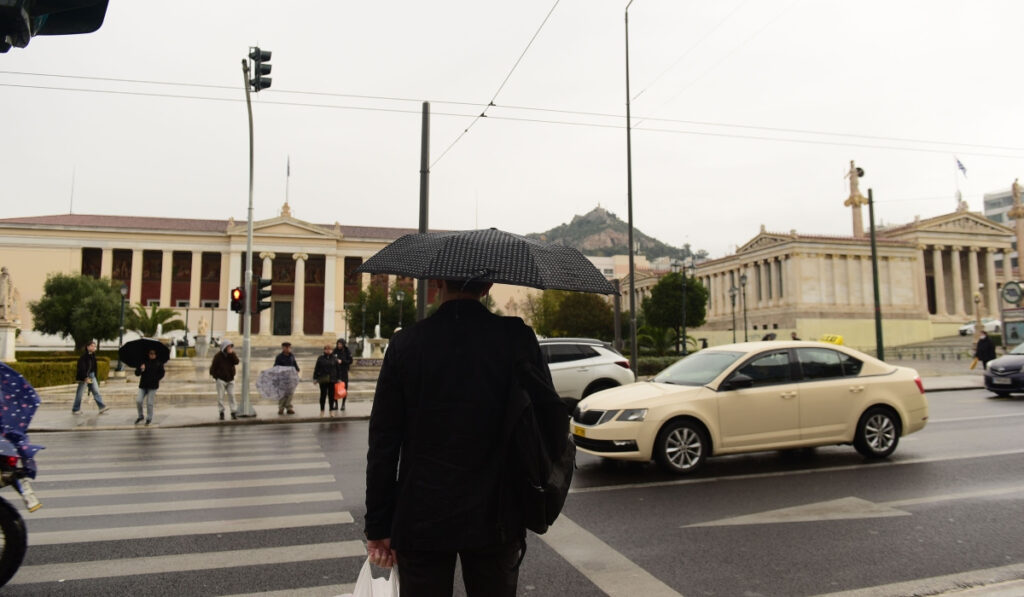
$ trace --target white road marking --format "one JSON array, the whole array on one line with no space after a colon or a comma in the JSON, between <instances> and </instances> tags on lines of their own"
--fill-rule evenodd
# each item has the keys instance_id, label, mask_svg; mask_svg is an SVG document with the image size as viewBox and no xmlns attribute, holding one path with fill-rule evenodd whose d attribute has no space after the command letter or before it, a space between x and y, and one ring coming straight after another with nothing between
<instances>
[{"instance_id":1,"label":"white road marking","mask_svg":"<svg viewBox=\"0 0 1024 597\"><path fill-rule=\"evenodd\" d=\"M154 485L106 485L99 487L87 487L67 489L49 489L49 485L44 478L32 483L36 492L44 502L48 498L80 497L139 494L169 492L213 491L229 489L286 486L292 487L306 485L336 483L336 478L332 475L314 475L310 476L276 477L243 480L184 483L173 483Z\"/></svg>"},{"instance_id":2,"label":"white road marking","mask_svg":"<svg viewBox=\"0 0 1024 597\"><path fill-rule=\"evenodd\" d=\"M1007 413L1003 414L985 415L975 416L940 419L929 419L928 424L943 423L958 422L993 419L1000 419L1014 417L1020 417L1024 416L1024 413Z\"/></svg>"},{"instance_id":3,"label":"white road marking","mask_svg":"<svg viewBox=\"0 0 1024 597\"><path fill-rule=\"evenodd\" d=\"M910 513L854 497L839 498L840 499L773 510L752 514L682 526L685 528L694 527L726 526L839 520L903 516L909 516Z\"/></svg>"},{"instance_id":4,"label":"white road marking","mask_svg":"<svg viewBox=\"0 0 1024 597\"><path fill-rule=\"evenodd\" d=\"M100 481L108 479L126 479L174 476L192 476L208 474L224 474L258 472L267 472L330 468L330 463L326 461L308 462L254 465L248 466L166 469L130 471L93 472L70 474L57 474L51 475L41 471L40 475L48 482L79 481Z\"/></svg>"},{"instance_id":5,"label":"white road marking","mask_svg":"<svg viewBox=\"0 0 1024 597\"><path fill-rule=\"evenodd\" d=\"M54 518L74 518L86 516L116 515L197 510L211 510L225 508L249 507L334 501L342 501L342 495L340 491L309 493L300 492L281 495L240 497L236 498L215 498L196 500L179 500L167 502L139 503L90 506L74 506L63 508L43 508L27 516L30 520Z\"/></svg>"},{"instance_id":6,"label":"white road marking","mask_svg":"<svg viewBox=\"0 0 1024 597\"><path fill-rule=\"evenodd\" d=\"M79 472L91 465L106 469L130 468L134 467L143 468L158 466L183 466L216 464L228 467L234 464L240 464L264 461L281 462L291 460L317 460L325 458L323 452L299 452L256 457L252 456L226 457L215 457L207 456L199 458L171 458L159 457L147 460L125 461L101 461L89 463L80 462L75 466L66 468L50 467L45 468L46 473L55 475Z\"/></svg>"},{"instance_id":7,"label":"white road marking","mask_svg":"<svg viewBox=\"0 0 1024 597\"><path fill-rule=\"evenodd\" d=\"M276 564L292 562L302 562L360 556L365 556L366 551L362 541L344 541L338 542L280 547L132 558L22 566L11 584L22 584L69 581L106 578L145 574L177 573L181 572Z\"/></svg>"},{"instance_id":8,"label":"white road marking","mask_svg":"<svg viewBox=\"0 0 1024 597\"><path fill-rule=\"evenodd\" d=\"M894 461L889 460L867 464L859 464L775 472L688 479L590 487L571 488L569 493L578 494L637 489L738 481L757 479L839 472L851 470L870 470L878 468L964 460L1024 454L1024 449L1018 449L942 457L922 458Z\"/></svg>"},{"instance_id":9,"label":"white road marking","mask_svg":"<svg viewBox=\"0 0 1024 597\"><path fill-rule=\"evenodd\" d=\"M258 445L254 444L250 445L234 444L226 446L220 444L212 445L192 445L173 449L162 447L148 447L142 450L137 446L133 449L98 449L80 446L74 447L53 446L48 443L40 444L46 447L36 458L41 465L48 466L86 462L120 461L133 460L143 462L151 458L169 455L176 457L205 456L211 461L223 457L243 456L248 454L272 455L279 454L294 450L313 451L322 451L321 447L313 442L287 446L269 445L264 442ZM50 456L54 454L70 454L70 456ZM37 436L33 436L34 442Z\"/></svg>"},{"instance_id":10,"label":"white road marking","mask_svg":"<svg viewBox=\"0 0 1024 597\"><path fill-rule=\"evenodd\" d=\"M1024 485L948 494L933 495L886 502L872 502L854 497L849 497L728 518L682 526L683 528L698 527L803 522L813 522L831 520L846 520L910 515L912 513L897 509L901 507L983 497L988 497L1018 493L1024 493Z\"/></svg>"},{"instance_id":11,"label":"white road marking","mask_svg":"<svg viewBox=\"0 0 1024 597\"><path fill-rule=\"evenodd\" d=\"M350 582L350 584L330 585L311 587L305 587L275 591L229 595L223 597L294 597L301 592L302 597L336 597L348 594L353 592L355 584Z\"/></svg>"},{"instance_id":12,"label":"white road marking","mask_svg":"<svg viewBox=\"0 0 1024 597\"><path fill-rule=\"evenodd\" d=\"M962 596L982 594L992 597L1014 597L1024 594L1024 586L1019 579L1024 575L1024 564L1013 564L1006 566L965 572L845 591L830 593L817 597L903 597L909 595L948 595ZM964 591L965 587L971 587L977 585L992 585L996 583L1007 583L1004 585L988 586L978 591ZM993 589L1007 589L1009 592L988 592Z\"/></svg>"},{"instance_id":13,"label":"white road marking","mask_svg":"<svg viewBox=\"0 0 1024 597\"><path fill-rule=\"evenodd\" d=\"M309 514L263 518L256 518L157 525L120 527L80 530L67 530L48 532L29 532L29 546L38 545L53 545L99 541L126 540L200 534L212 534L318 526L353 523L354 519L347 511L321 514Z\"/></svg>"},{"instance_id":14,"label":"white road marking","mask_svg":"<svg viewBox=\"0 0 1024 597\"><path fill-rule=\"evenodd\" d=\"M682 597L682 595L612 548L608 544L563 515L558 518L553 526L540 538L604 592L611 597Z\"/></svg>"}]
</instances>

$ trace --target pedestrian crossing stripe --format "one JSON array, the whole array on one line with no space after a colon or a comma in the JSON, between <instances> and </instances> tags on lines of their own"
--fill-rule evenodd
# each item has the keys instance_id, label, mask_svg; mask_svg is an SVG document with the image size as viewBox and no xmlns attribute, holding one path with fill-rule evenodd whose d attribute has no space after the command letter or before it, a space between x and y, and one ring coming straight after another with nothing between
<instances>
[{"instance_id":1,"label":"pedestrian crossing stripe","mask_svg":"<svg viewBox=\"0 0 1024 597\"><path fill-rule=\"evenodd\" d=\"M108 446L96 447L78 445L73 447L67 446L54 446L43 438L46 449L39 453L37 460L48 465L54 465L85 462L92 462L141 460L162 455L172 455L178 457L198 456L217 457L228 457L252 454L278 454L291 451L323 451L317 443L305 443L293 445L269 445L265 442L240 444L205 446L191 445L187 446L145 447L112 447ZM80 455L64 457L51 456L51 454L76 450Z\"/></svg>"},{"instance_id":2,"label":"pedestrian crossing stripe","mask_svg":"<svg viewBox=\"0 0 1024 597\"><path fill-rule=\"evenodd\" d=\"M119 527L78 530L67 530L43 532L30 532L28 538L29 546L54 545L101 541L109 541L165 537L283 529L301 527L322 526L336 524L350 524L355 521L349 512L324 513L214 521Z\"/></svg>"},{"instance_id":3,"label":"pedestrian crossing stripe","mask_svg":"<svg viewBox=\"0 0 1024 597\"><path fill-rule=\"evenodd\" d=\"M95 506L74 506L63 508L43 508L31 514L29 520L60 518L74 518L94 516L170 512L197 510L210 510L226 508L264 506L287 504L300 504L343 500L340 490L315 493L292 493L280 495L240 497L236 498L215 498L196 500L180 500L164 502L101 505Z\"/></svg>"},{"instance_id":4,"label":"pedestrian crossing stripe","mask_svg":"<svg viewBox=\"0 0 1024 597\"><path fill-rule=\"evenodd\" d=\"M336 483L336 478L332 475L312 475L310 476L274 477L253 479L148 485L105 485L98 487L85 487L66 489L52 489L45 479L36 480L33 484L42 499L59 498L73 498L103 496L118 496L134 494L142 494L172 492L189 492L286 486L293 487L311 485Z\"/></svg>"},{"instance_id":5,"label":"pedestrian crossing stripe","mask_svg":"<svg viewBox=\"0 0 1024 597\"><path fill-rule=\"evenodd\" d=\"M330 467L330 463L326 461L317 462L283 463L274 463L259 465L226 467L222 466L201 468L165 469L134 471L104 472L91 472L68 474L51 474L41 471L40 476L48 482L83 481L100 481L110 479L129 479L177 476L220 475L235 473L290 471L306 469L321 469Z\"/></svg>"},{"instance_id":6,"label":"pedestrian crossing stripe","mask_svg":"<svg viewBox=\"0 0 1024 597\"><path fill-rule=\"evenodd\" d=\"M201 458L184 458L180 459L156 457L151 459L116 462L102 461L93 464L95 472L101 472L105 469L129 468L133 467L146 468L156 465L171 466L207 465L213 462L224 465L239 463L251 463L256 459L252 456L224 457L209 454ZM272 457L275 462L291 460L313 460L326 458L322 452L301 452L297 453L276 454ZM89 463L77 462L75 467L63 468L51 467L44 463L38 463L41 468L45 467L47 476L71 473L89 468Z\"/></svg>"}]
</instances>

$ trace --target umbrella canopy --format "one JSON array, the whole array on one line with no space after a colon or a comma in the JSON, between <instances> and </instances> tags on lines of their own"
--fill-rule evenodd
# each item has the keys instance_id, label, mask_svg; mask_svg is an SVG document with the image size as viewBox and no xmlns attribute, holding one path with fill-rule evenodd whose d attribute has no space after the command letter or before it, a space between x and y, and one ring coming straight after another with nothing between
<instances>
[{"instance_id":1,"label":"umbrella canopy","mask_svg":"<svg viewBox=\"0 0 1024 597\"><path fill-rule=\"evenodd\" d=\"M256 384L257 389L264 398L274 400L279 400L292 393L297 387L299 383L298 373L292 366L275 366L271 368L263 371L259 375Z\"/></svg>"},{"instance_id":2,"label":"umbrella canopy","mask_svg":"<svg viewBox=\"0 0 1024 597\"><path fill-rule=\"evenodd\" d=\"M149 338L141 338L123 344L119 351L119 360L126 365L132 367L137 367L148 360L148 354L150 350L156 350L157 360L163 363L168 362L170 355L170 351L168 347L157 340Z\"/></svg>"},{"instance_id":3,"label":"umbrella canopy","mask_svg":"<svg viewBox=\"0 0 1024 597\"><path fill-rule=\"evenodd\" d=\"M31 384L17 372L5 364L0 363L0 420L0 429L3 437L13 445L21 457L30 477L35 478L36 467L32 457L43 447L29 444L27 432L29 425L40 403L40 398Z\"/></svg>"},{"instance_id":4,"label":"umbrella canopy","mask_svg":"<svg viewBox=\"0 0 1024 597\"><path fill-rule=\"evenodd\" d=\"M492 228L480 230L410 234L401 237L370 258L354 271L361 273L385 273L425 279L469 280L531 287L541 289L554 289L605 294L615 294L614 288L593 264L574 248L545 243Z\"/></svg>"}]
</instances>

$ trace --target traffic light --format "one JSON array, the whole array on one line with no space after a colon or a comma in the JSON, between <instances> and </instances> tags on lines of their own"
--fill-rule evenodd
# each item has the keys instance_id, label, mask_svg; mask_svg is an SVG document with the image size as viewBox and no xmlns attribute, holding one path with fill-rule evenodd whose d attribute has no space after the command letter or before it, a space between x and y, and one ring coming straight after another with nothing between
<instances>
[{"instance_id":1,"label":"traffic light","mask_svg":"<svg viewBox=\"0 0 1024 597\"><path fill-rule=\"evenodd\" d=\"M253 61L253 77L250 81L251 88L254 92L258 92L263 89L271 87L272 79L268 76L271 72L272 66L268 63L271 59L271 51L264 51L257 47L252 47L248 57Z\"/></svg>"},{"instance_id":2,"label":"traffic light","mask_svg":"<svg viewBox=\"0 0 1024 597\"><path fill-rule=\"evenodd\" d=\"M236 287L231 290L231 303L230 307L233 312L240 313L244 311L244 290L240 287Z\"/></svg>"},{"instance_id":3,"label":"traffic light","mask_svg":"<svg viewBox=\"0 0 1024 597\"><path fill-rule=\"evenodd\" d=\"M269 299L272 295L272 291L270 287L272 283L272 279L259 277L257 281L257 312L261 312L266 309L270 308L272 305Z\"/></svg>"},{"instance_id":4,"label":"traffic light","mask_svg":"<svg viewBox=\"0 0 1024 597\"><path fill-rule=\"evenodd\" d=\"M38 35L63 35L89 33L97 30L102 25L107 8L108 0L0 0L0 53L6 52L12 47L23 48L27 46L31 38Z\"/></svg>"}]
</instances>

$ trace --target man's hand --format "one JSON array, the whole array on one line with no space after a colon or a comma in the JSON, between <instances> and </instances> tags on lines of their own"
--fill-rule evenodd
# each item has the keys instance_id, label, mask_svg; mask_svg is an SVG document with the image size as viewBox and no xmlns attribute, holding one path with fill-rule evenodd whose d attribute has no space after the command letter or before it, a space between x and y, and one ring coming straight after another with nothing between
<instances>
[{"instance_id":1,"label":"man's hand","mask_svg":"<svg viewBox=\"0 0 1024 597\"><path fill-rule=\"evenodd\" d=\"M367 540L367 549L370 562L378 567L389 568L394 567L396 560L396 554L390 547L390 538L378 540Z\"/></svg>"},{"instance_id":2,"label":"man's hand","mask_svg":"<svg viewBox=\"0 0 1024 597\"><path fill-rule=\"evenodd\" d=\"M141 371L145 371L147 365L143 364L139 366Z\"/></svg>"}]
</instances>

